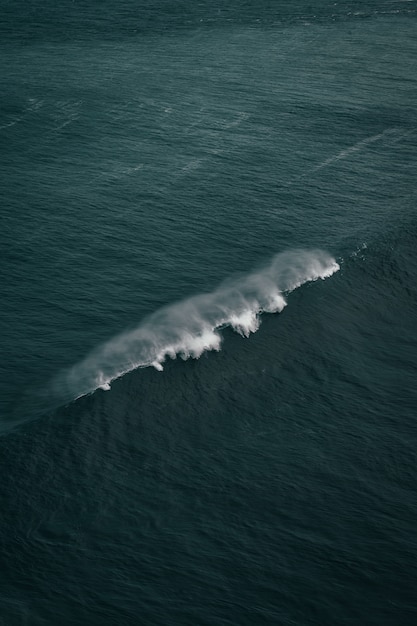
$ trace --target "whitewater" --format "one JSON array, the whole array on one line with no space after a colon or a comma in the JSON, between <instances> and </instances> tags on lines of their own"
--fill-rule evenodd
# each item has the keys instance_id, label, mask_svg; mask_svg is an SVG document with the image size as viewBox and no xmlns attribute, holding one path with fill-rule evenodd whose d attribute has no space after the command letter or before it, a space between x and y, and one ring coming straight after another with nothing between
<instances>
[{"instance_id":1,"label":"whitewater","mask_svg":"<svg viewBox=\"0 0 417 626\"><path fill-rule=\"evenodd\" d=\"M259 329L261 313L280 313L287 304L286 295L305 283L329 277L341 268L333 257L321 250L306 250L298 249L277 254L267 266L245 275L228 279L212 292L193 296L179 302L163 307L142 321L136 329L117 335L91 352L84 360L58 375L52 383L52 392L63 401L68 402L98 390L109 390L112 381L138 368L152 367L162 372L166 358L198 359L205 351L219 351L222 343L221 329L229 327L245 338Z\"/></svg>"}]
</instances>

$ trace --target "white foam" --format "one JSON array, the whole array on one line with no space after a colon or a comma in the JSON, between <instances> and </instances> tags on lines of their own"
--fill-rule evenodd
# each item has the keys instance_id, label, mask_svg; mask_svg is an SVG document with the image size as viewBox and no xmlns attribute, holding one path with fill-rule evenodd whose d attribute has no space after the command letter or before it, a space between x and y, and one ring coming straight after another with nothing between
<instances>
[{"instance_id":1,"label":"white foam","mask_svg":"<svg viewBox=\"0 0 417 626\"><path fill-rule=\"evenodd\" d=\"M109 391L111 388L110 384L111 380L105 380L104 373L100 372L97 377L97 388L105 391Z\"/></svg>"},{"instance_id":2,"label":"white foam","mask_svg":"<svg viewBox=\"0 0 417 626\"><path fill-rule=\"evenodd\" d=\"M187 331L183 333L178 341L164 346L157 355L155 360L150 364L161 372L163 369L163 364L167 357L174 359L178 356L185 360L192 358L198 359L203 352L212 350L219 351L221 343L221 336L212 328L205 328L199 333L195 335Z\"/></svg>"},{"instance_id":3,"label":"white foam","mask_svg":"<svg viewBox=\"0 0 417 626\"><path fill-rule=\"evenodd\" d=\"M282 311L286 305L286 301L280 292L270 294L269 302L264 306L263 311L267 313L277 313Z\"/></svg>"},{"instance_id":4,"label":"white foam","mask_svg":"<svg viewBox=\"0 0 417 626\"><path fill-rule=\"evenodd\" d=\"M237 332L243 336L247 337L258 330L260 323L258 312L253 310L246 310L239 314L233 315L230 318L230 326Z\"/></svg>"},{"instance_id":5,"label":"white foam","mask_svg":"<svg viewBox=\"0 0 417 626\"><path fill-rule=\"evenodd\" d=\"M99 388L108 391L113 380L134 369L142 367L152 367L163 372L163 365L167 358L197 359L206 351L220 351L222 339L220 332L223 327L230 327L245 338L259 329L262 313L274 313L282 311L286 304L285 295L307 282L327 278L340 269L336 260L321 250L295 250L276 255L268 266L255 272L226 281L211 293L196 296L160 309L143 321L135 330L118 335L96 349L81 362L59 376L54 382L56 392L67 400L82 396Z\"/></svg>"}]
</instances>

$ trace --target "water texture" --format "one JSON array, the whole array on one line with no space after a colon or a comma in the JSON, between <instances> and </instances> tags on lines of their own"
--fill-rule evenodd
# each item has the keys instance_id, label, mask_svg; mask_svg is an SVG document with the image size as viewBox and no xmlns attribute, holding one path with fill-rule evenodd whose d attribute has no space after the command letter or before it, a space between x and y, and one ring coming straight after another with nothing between
<instances>
[{"instance_id":1,"label":"water texture","mask_svg":"<svg viewBox=\"0 0 417 626\"><path fill-rule=\"evenodd\" d=\"M1 65L0 141L1 358L0 363L0 626L87 625L339 625L414 626L417 622L417 492L417 404L416 177L417 154L416 1L221 2L53 2L4 2L0 27Z\"/></svg>"}]
</instances>

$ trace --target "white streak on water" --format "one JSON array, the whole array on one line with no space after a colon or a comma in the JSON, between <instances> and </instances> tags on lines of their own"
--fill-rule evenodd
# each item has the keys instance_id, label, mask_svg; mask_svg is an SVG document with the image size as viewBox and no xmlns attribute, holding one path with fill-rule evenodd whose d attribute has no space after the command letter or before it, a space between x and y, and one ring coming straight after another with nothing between
<instances>
[{"instance_id":1,"label":"white streak on water","mask_svg":"<svg viewBox=\"0 0 417 626\"><path fill-rule=\"evenodd\" d=\"M388 135L392 135L397 133L399 129L393 128L384 131L376 135L366 138L347 148L341 151L337 154L327 159L312 169L310 173L313 173L322 169L336 162L346 158L350 156L354 153L358 152L369 145L378 141L384 137Z\"/></svg>"},{"instance_id":2,"label":"white streak on water","mask_svg":"<svg viewBox=\"0 0 417 626\"><path fill-rule=\"evenodd\" d=\"M20 121L20 118L19 118L15 120L5 124L1 126L0 125L0 130L2 130L10 127L15 125L16 124Z\"/></svg>"},{"instance_id":3,"label":"white streak on water","mask_svg":"<svg viewBox=\"0 0 417 626\"><path fill-rule=\"evenodd\" d=\"M166 358L199 358L204 352L212 350L220 351L222 339L220 332L223 327L230 327L245 338L259 329L261 314L281 312L287 303L284 296L304 283L327 278L339 270L339 264L328 254L320 250L295 250L276 255L268 266L249 274L225 281L213 292L194 296L163 308L146 318L135 330L118 335L96 349L81 362L58 376L52 384L54 393L63 401L69 401L92 392L99 388L108 390L112 381L137 368L152 366L161 372Z\"/></svg>"}]
</instances>

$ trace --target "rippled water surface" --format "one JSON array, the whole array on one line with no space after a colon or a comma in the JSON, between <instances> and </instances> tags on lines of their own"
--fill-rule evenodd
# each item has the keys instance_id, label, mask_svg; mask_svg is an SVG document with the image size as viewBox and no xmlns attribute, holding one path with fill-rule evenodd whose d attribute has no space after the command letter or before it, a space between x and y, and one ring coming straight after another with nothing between
<instances>
[{"instance_id":1,"label":"rippled water surface","mask_svg":"<svg viewBox=\"0 0 417 626\"><path fill-rule=\"evenodd\" d=\"M277 2L102 2L32 2L6 3L0 28L2 101L0 105L2 261L0 416L0 624L6 626L71 625L340 625L411 626L417 622L416 393L417 354L416 263L417 46L415 1Z\"/></svg>"}]
</instances>

